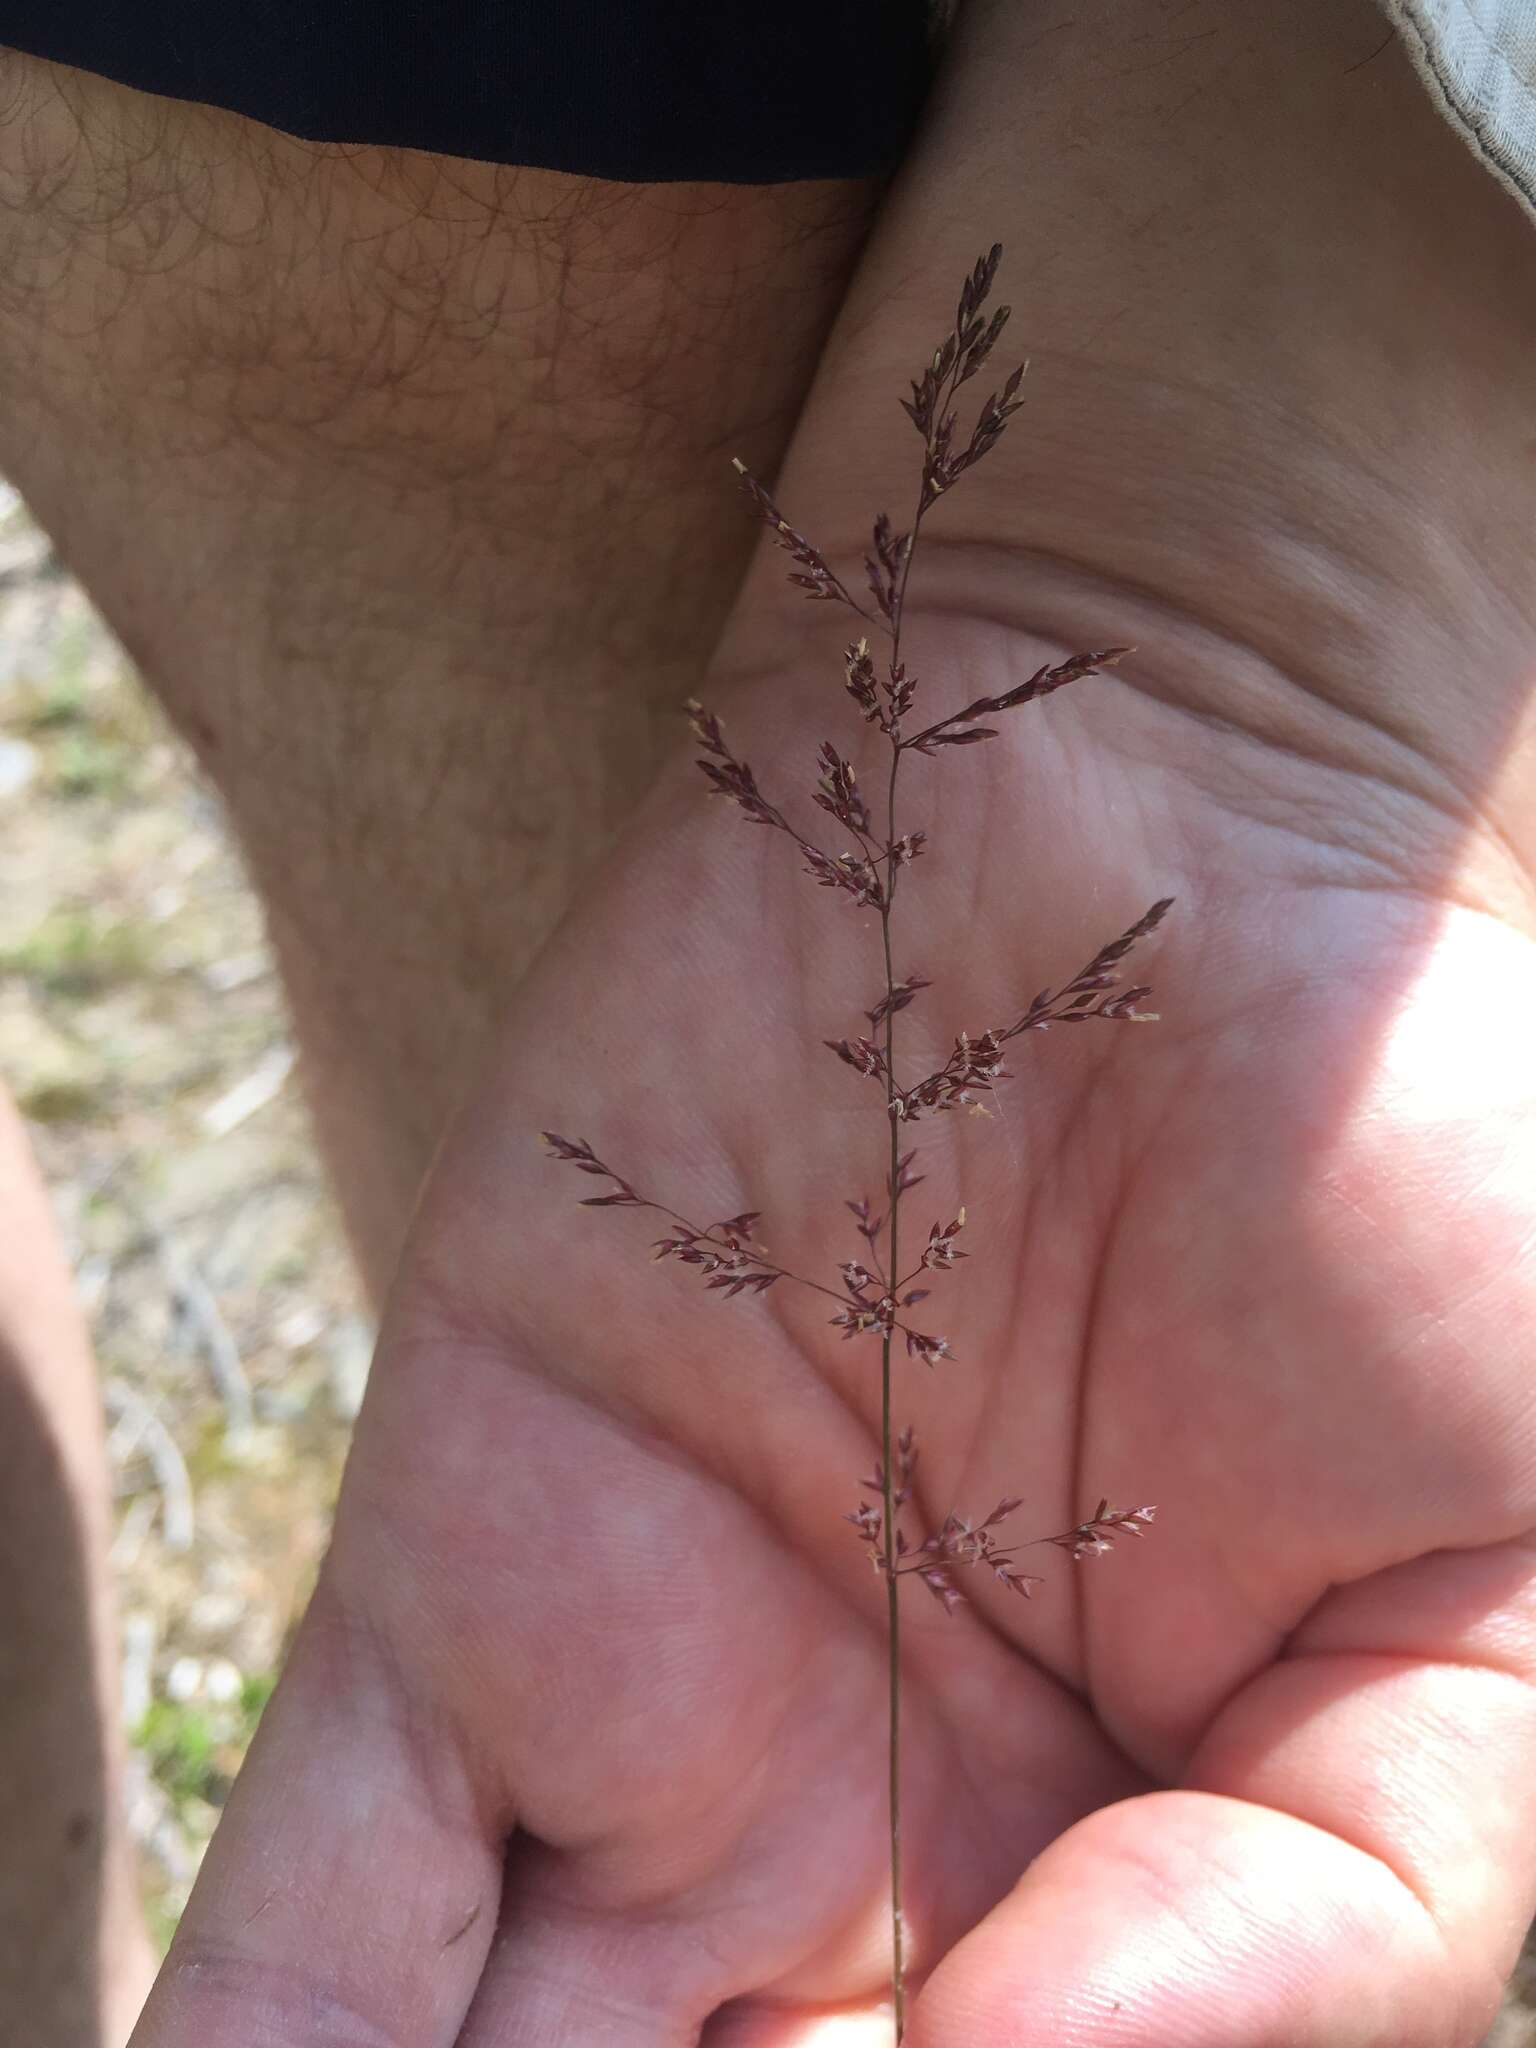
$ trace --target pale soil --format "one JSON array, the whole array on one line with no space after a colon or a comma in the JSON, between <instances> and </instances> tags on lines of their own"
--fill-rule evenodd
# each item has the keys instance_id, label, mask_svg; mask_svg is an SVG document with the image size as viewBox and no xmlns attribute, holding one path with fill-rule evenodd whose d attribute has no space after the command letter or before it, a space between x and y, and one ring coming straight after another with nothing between
<instances>
[{"instance_id":1,"label":"pale soil","mask_svg":"<svg viewBox=\"0 0 1536 2048\"><path fill-rule=\"evenodd\" d=\"M291 1063L286 1017L256 908L214 803L74 585L54 572L22 513L13 508L0 522L0 1072L30 1121L93 1329L108 1415L118 1525L114 1563L123 1621L125 1707L136 1739L132 1811L150 1913L162 1937L174 1921L314 1573L372 1341L340 1231L318 1171Z\"/></svg>"}]
</instances>

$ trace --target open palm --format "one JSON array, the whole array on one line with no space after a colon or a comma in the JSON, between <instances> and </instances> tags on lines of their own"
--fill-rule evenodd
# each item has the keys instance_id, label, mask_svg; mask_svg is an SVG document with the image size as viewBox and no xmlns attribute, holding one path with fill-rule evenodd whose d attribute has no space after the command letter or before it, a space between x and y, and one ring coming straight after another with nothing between
<instances>
[{"instance_id":1,"label":"open palm","mask_svg":"<svg viewBox=\"0 0 1536 2048\"><path fill-rule=\"evenodd\" d=\"M1472 2040L1522 1922L1536 1735L1536 1449L1519 1350L1536 1304L1536 1106L1519 1070L1536 948L1455 896L1453 850L1349 812L1339 766L1212 727L1174 702L1174 658L1161 650L1011 718L995 742L907 770L903 824L933 835L902 889L896 967L933 983L897 1021L904 1078L941 1065L956 1031L1005 1023L1166 892L1179 906L1145 956L1163 1020L1024 1036L986 1116L936 1115L911 1126L924 1183L904 1201L908 1244L966 1205L968 1266L934 1276L921 1321L950 1339L954 1360L899 1363L895 1413L921 1447L911 1530L1021 1494L1021 1536L1070 1528L1103 1497L1160 1508L1152 1539L1079 1563L1048 1547L1020 1559L1044 1579L1028 1605L977 1573L957 1615L906 1585L906 1829L914 2043L1409 2045ZM537 971L427 1197L367 1402L322 1589L140 2038L150 2043L288 2042L750 2044L876 2039L887 1963L884 1594L847 1524L878 1436L878 1343L843 1339L809 1289L726 1302L679 1265L647 1263L656 1218L574 1208L589 1190L534 1143L545 1125L583 1137L645 1193L702 1223L751 1207L776 1262L827 1283L862 1248L844 1201L880 1191L886 1130L879 1090L829 1055L884 985L875 915L807 884L788 844L714 804L681 758ZM723 682L717 704L766 788L808 827L816 741L849 731L831 630L776 663L773 685ZM1025 675L1051 648L1012 627L938 610L915 617L913 655L936 712Z\"/></svg>"},{"instance_id":2,"label":"open palm","mask_svg":"<svg viewBox=\"0 0 1536 2048\"><path fill-rule=\"evenodd\" d=\"M1159 1508L1148 1540L1079 1563L1050 1548L1020 1558L1045 1581L1027 1604L978 1572L954 1616L906 1582L902 1687L913 2048L1472 2048L1536 1897L1536 1444L1527 1337L1536 1315L1536 890L1527 703L1536 644L1529 536L1533 295L1520 225L1432 121L1406 63L1376 64L1377 20L1330 4L1293 18L1225 9L1150 63L1139 9L1043 30L1037 9L968 5L922 135L859 271L784 469L782 503L841 563L856 562L876 506L910 504L914 451L892 400L928 356L976 223L1008 240L1042 392L1028 427L939 508L914 582L904 651L934 717L1082 647L1136 646L1121 668L1008 714L999 738L905 771L900 828L932 835L900 885L895 970L931 983L896 1021L902 1081L941 1065L957 1032L1005 1024L1166 894L1178 905L1135 964L1163 1018L1018 1038L990 1115L922 1118L905 1242L966 1207L966 1266L936 1274L920 1315L954 1359L898 1362L896 1417L921 1447L910 1531L1023 1496L1010 1530L1056 1533L1110 1500ZM828 1284L861 1248L846 1201L879 1194L888 1135L880 1089L830 1055L884 988L877 919L805 881L789 844L710 801L683 749L540 961L431 1181L387 1324L321 1586L139 2034L140 2048L811 2048L888 2042L884 1592L848 1524L879 1433L879 1351L830 1327L826 1297L789 1285L729 1302L651 1251L657 1218L574 1206L594 1188L537 1145L553 1127L700 1225L750 1209L776 1262ZM704 694L769 793L810 830L818 742L854 746L835 608L796 604L774 558L752 573Z\"/></svg>"}]
</instances>

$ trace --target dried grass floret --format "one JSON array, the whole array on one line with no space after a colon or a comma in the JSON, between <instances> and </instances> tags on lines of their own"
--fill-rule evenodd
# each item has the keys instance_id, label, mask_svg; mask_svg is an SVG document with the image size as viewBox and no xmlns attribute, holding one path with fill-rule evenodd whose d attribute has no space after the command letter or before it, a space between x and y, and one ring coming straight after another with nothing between
<instances>
[{"instance_id":1,"label":"dried grass floret","mask_svg":"<svg viewBox=\"0 0 1536 2048\"><path fill-rule=\"evenodd\" d=\"M1121 985L1125 956L1157 931L1172 904L1162 897L1098 951L1070 981L1041 990L1009 1023L957 1034L945 1065L915 1080L899 1079L896 1019L934 986L924 974L894 970L893 913L904 873L930 845L925 829L898 829L900 771L906 758L986 743L1002 729L988 722L1111 669L1134 650L1121 647L1069 654L1004 692L981 696L910 735L903 733L920 689L901 656L908 581L933 504L997 446L1021 404L1022 364L979 404L968 435L961 430L955 395L986 365L1009 319L1007 306L986 312L1002 254L995 245L964 279L951 327L900 404L924 444L916 503L905 529L880 512L863 565L870 604L858 600L822 550L784 517L770 493L738 462L741 485L773 544L791 557L790 582L813 600L843 604L889 644L879 659L864 634L843 649L843 685L860 719L888 743L885 816L876 822L852 761L830 739L821 742L811 799L854 843L831 852L801 832L728 743L718 718L694 700L687 707L706 782L749 821L790 838L810 879L879 914L884 987L863 1017L869 1030L823 1041L839 1061L880 1088L886 1129L885 1206L877 1210L866 1194L845 1201L863 1248L820 1280L772 1261L757 1236L757 1211L698 1226L608 1167L585 1141L542 1134L554 1157L611 1185L584 1206L646 1208L668 1219L652 1255L693 1268L721 1297L759 1299L782 1280L832 1300L829 1324L846 1341L869 1335L880 1342L880 1454L859 1506L846 1515L885 1590L888 1654L892 1994L897 2042L904 2032L905 1966L900 1814L900 1584L913 1577L948 1611L964 1604L961 1577L980 1572L1005 1592L1027 1599L1044 1580L1017 1562L1025 1550L1054 1546L1080 1562L1108 1554L1123 1535L1139 1539L1152 1524L1155 1508L1114 1509L1106 1499L1070 1529L1015 1542L1000 1533L1024 1502L1010 1495L974 1521L954 1508L925 1516L914 1492L918 1453L913 1429L893 1426L893 1361L898 1338L909 1357L931 1368L955 1357L946 1337L915 1329L907 1315L933 1292L913 1282L948 1275L970 1254L955 1242L967 1225L966 1210L934 1223L911 1271L901 1273L902 1202L924 1179L901 1144L905 1127L935 1113L985 1110L985 1098L1010 1077L1003 1062L1010 1041L1064 1024L1153 1022L1148 984Z\"/></svg>"}]
</instances>

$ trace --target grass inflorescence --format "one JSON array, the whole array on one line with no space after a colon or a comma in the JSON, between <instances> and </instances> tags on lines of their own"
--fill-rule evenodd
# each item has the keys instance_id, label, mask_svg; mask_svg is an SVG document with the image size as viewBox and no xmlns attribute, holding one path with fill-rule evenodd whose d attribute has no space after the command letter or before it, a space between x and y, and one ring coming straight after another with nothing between
<instances>
[{"instance_id":1,"label":"grass inflorescence","mask_svg":"<svg viewBox=\"0 0 1536 2048\"><path fill-rule=\"evenodd\" d=\"M1002 251L994 245L964 280L952 325L901 403L923 446L915 503L904 531L883 512L874 521L858 594L815 543L786 519L764 485L737 462L741 485L771 539L790 559L789 581L810 598L857 614L863 628L843 651L842 682L854 712L885 744L883 800L871 808L853 763L831 739L821 742L811 805L832 818L851 842L834 850L818 843L760 783L713 714L696 701L687 707L709 788L753 823L785 836L811 882L878 916L883 988L859 1032L823 1041L831 1054L874 1087L885 1130L884 1200L848 1199L862 1250L821 1280L771 1261L756 1238L757 1211L697 1224L608 1166L586 1141L542 1133L552 1155L606 1184L585 1206L647 1209L665 1221L653 1255L692 1267L718 1295L758 1297L783 1281L819 1293L836 1304L829 1321L844 1340L869 1339L880 1348L879 1460L860 1484L865 1497L847 1516L884 1587L887 1611L891 1984L897 2042L905 2027L906 1961L902 1905L900 1589L912 1579L950 1611L962 1602L961 1574L979 1568L1025 1599L1042 1581L1018 1563L1027 1550L1053 1546L1080 1560L1106 1553L1121 1536L1139 1537L1153 1521L1152 1506L1118 1509L1105 1499L1074 1528L1017 1541L1003 1532L1024 1501L1007 1496L973 1520L952 1509L935 1529L909 1529L918 1446L911 1426L896 1427L893 1363L898 1351L930 1368L954 1357L947 1338L914 1320L932 1292L927 1282L968 1256L959 1243L967 1212L934 1223L903 1271L904 1200L921 1182L906 1132L922 1118L975 1107L1009 1075L1003 1064L1010 1041L1065 1025L1150 1022L1147 985L1122 982L1122 962L1163 920L1171 901L1161 898L1064 982L1042 989L1006 1024L958 1034L943 1066L909 1077L899 1063L899 1017L932 986L923 976L897 972L895 907L909 868L930 850L931 835L901 823L902 770L909 759L984 744L1001 730L992 721L1111 667L1132 650L1113 646L1045 665L1016 687L917 725L918 682L902 656L907 595L924 523L943 496L997 447L1020 404L1021 365L980 404L968 434L961 429L956 397L989 360L1008 322L1006 305L986 314Z\"/></svg>"}]
</instances>

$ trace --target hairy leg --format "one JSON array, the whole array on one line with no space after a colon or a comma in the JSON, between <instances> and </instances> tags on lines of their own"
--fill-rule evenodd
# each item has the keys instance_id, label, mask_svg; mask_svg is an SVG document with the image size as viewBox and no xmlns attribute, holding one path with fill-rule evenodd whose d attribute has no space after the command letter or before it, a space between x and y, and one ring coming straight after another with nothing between
<instances>
[{"instance_id":1,"label":"hairy leg","mask_svg":"<svg viewBox=\"0 0 1536 2048\"><path fill-rule=\"evenodd\" d=\"M875 198L872 183L776 187L630 186L392 151L302 144L234 116L141 95L85 75L9 57L0 114L0 456L193 744L231 807L282 956L321 1130L359 1252L375 1289L385 1286L423 1168L503 999L653 767L665 732L713 644L754 536L728 499L730 454L771 468L787 435Z\"/></svg>"},{"instance_id":2,"label":"hairy leg","mask_svg":"<svg viewBox=\"0 0 1536 2048\"><path fill-rule=\"evenodd\" d=\"M164 101L16 56L0 56L0 467L22 488L224 794L264 900L286 976L318 1123L366 1276L382 1294L428 1156L505 997L651 771L666 728L710 652L754 535L728 501L729 455L771 466L789 430L875 195L864 182L772 188L631 187L384 150L306 146L229 115ZM47 1225L18 1129L6 1127L0 1274L0 1420L0 1556L17 1562L0 1589L0 1983L35 2048L94 2048L96 2001L134 2002L140 1986L111 1845L112 1720L103 1703L103 1475L88 1355L56 1254L33 1252Z\"/></svg>"}]
</instances>

